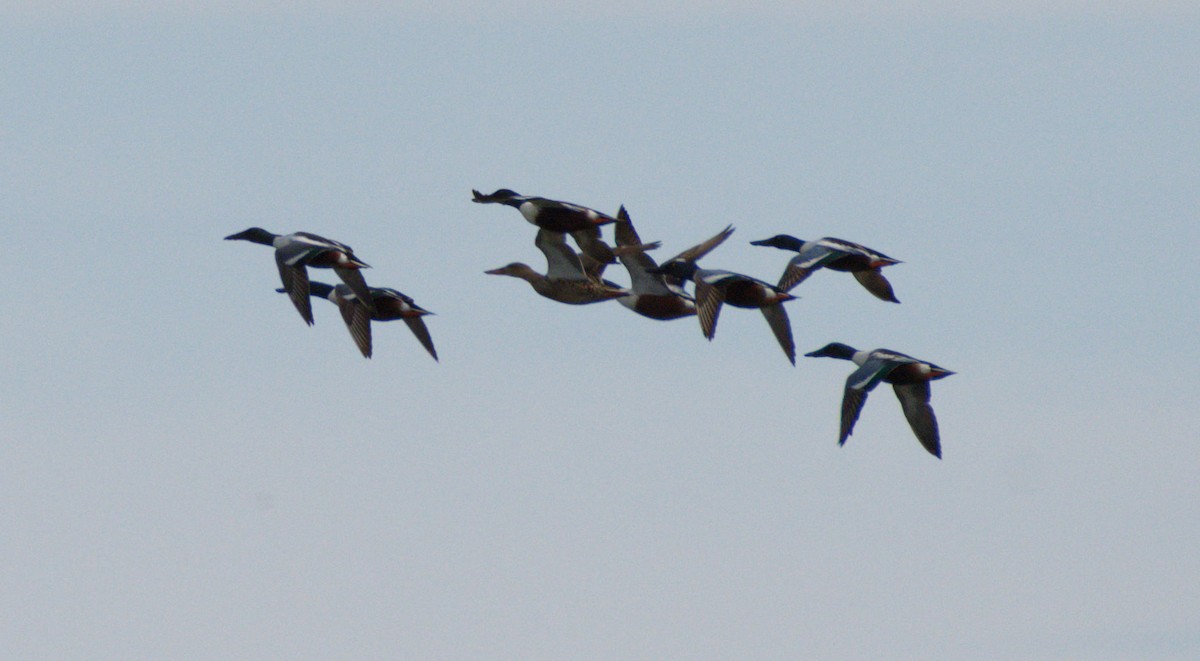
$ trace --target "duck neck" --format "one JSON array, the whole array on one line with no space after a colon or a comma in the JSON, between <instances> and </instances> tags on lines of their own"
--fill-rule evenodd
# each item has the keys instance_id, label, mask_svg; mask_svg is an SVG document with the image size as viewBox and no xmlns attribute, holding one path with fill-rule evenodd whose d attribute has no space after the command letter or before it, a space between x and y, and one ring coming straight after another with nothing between
<instances>
[{"instance_id":1,"label":"duck neck","mask_svg":"<svg viewBox=\"0 0 1200 661\"><path fill-rule=\"evenodd\" d=\"M243 240L264 245L273 246L276 239L280 236L257 227L253 227L239 233L225 238L228 240Z\"/></svg>"},{"instance_id":2,"label":"duck neck","mask_svg":"<svg viewBox=\"0 0 1200 661\"><path fill-rule=\"evenodd\" d=\"M781 235L775 239L775 247L786 250L797 252L801 251L806 242L804 240L788 235Z\"/></svg>"}]
</instances>

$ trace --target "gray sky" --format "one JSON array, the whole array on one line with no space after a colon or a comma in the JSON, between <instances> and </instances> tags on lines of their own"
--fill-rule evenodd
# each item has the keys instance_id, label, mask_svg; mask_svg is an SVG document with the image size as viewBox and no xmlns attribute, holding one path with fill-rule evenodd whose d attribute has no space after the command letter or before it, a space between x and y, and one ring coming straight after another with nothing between
<instances>
[{"instance_id":1,"label":"gray sky","mask_svg":"<svg viewBox=\"0 0 1200 661\"><path fill-rule=\"evenodd\" d=\"M241 3L55 3L47 10L0 3L0 159L9 302L0 322L5 387L0 402L0 654L7 658L651 658L1192 659L1200 657L1200 452L1196 451L1200 112L1200 11L1183 3L903 3L893 8L675 3L650 12L627 2L559 11L534 1L437 9L432 2L380 11L313 1L288 9ZM672 254L733 222L738 232L703 263L775 280L789 255L747 243L777 233L856 240L905 261L887 272L903 305L881 304L844 274L817 272L787 305L801 353L833 341L903 351L959 372L932 387L946 458L939 463L920 448L888 388L874 393L846 447L836 446L838 407L850 364L805 358L791 368L757 312L727 309L711 344L693 319L654 323L613 304L569 308L538 297L522 282L482 274L515 259L543 268L530 226L512 209L472 205L469 190L504 187L631 213L642 235ZM361 359L333 306L314 301L317 325L309 330L282 295L269 249L220 239L254 224L276 232L308 230L354 245L373 285L397 287L437 314L428 321L443 362L435 364L400 323L376 325L374 360Z\"/></svg>"}]
</instances>

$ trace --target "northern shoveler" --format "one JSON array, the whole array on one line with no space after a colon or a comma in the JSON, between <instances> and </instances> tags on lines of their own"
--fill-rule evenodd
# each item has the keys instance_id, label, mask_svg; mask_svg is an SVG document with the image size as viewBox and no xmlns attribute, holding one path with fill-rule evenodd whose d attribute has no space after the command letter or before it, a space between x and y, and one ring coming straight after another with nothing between
<instances>
[{"instance_id":1,"label":"northern shoveler","mask_svg":"<svg viewBox=\"0 0 1200 661\"><path fill-rule=\"evenodd\" d=\"M332 285L315 281L310 283L310 296L327 299L337 305L353 339L365 358L372 358L372 336L370 322L402 319L436 362L438 358L430 333L421 317L434 314L418 306L411 297L391 288L370 287L369 292L376 312L372 313L358 296L346 285ZM277 289L282 293L286 289Z\"/></svg>"},{"instance_id":2,"label":"northern shoveler","mask_svg":"<svg viewBox=\"0 0 1200 661\"><path fill-rule=\"evenodd\" d=\"M693 261L680 260L669 262L656 271L684 279L690 277L695 285L695 297L702 331L710 341L715 335L717 322L722 304L726 303L736 307L761 310L776 338L791 363L795 365L795 348L789 321L783 303L796 297L760 280L730 271L701 269Z\"/></svg>"},{"instance_id":3,"label":"northern shoveler","mask_svg":"<svg viewBox=\"0 0 1200 661\"><path fill-rule=\"evenodd\" d=\"M500 268L484 271L488 274L512 276L527 281L537 293L544 297L563 303L576 305L589 304L626 296L629 291L616 284L588 274L581 258L566 242L562 233L540 228L534 243L547 256L548 274L542 275L526 264L517 261Z\"/></svg>"},{"instance_id":4,"label":"northern shoveler","mask_svg":"<svg viewBox=\"0 0 1200 661\"><path fill-rule=\"evenodd\" d=\"M493 193L486 195L472 189L474 203L498 203L518 209L526 220L537 227L554 232L571 234L582 251L597 261L606 264L615 263L616 258L610 246L601 239L600 226L617 221L614 217L580 205L541 197L520 195L509 189L499 189Z\"/></svg>"},{"instance_id":5,"label":"northern shoveler","mask_svg":"<svg viewBox=\"0 0 1200 661\"><path fill-rule=\"evenodd\" d=\"M876 349L872 351L860 351L848 345L836 342L804 355L811 357L829 357L853 361L858 367L846 381L841 411L841 426L838 445L843 445L851 433L869 393L881 380L891 383L914 434L927 451L941 459L941 450L937 420L930 404L930 381L940 379L955 373L929 362L919 360L904 354L886 349Z\"/></svg>"},{"instance_id":6,"label":"northern shoveler","mask_svg":"<svg viewBox=\"0 0 1200 661\"><path fill-rule=\"evenodd\" d=\"M802 282L818 269L823 268L852 273L861 285L878 298L885 301L899 303L888 280L881 274L880 269L901 262L862 245L840 239L828 237L812 241L805 241L786 234L780 234L765 240L751 241L752 245L774 247L798 253L787 265L778 285L779 290L789 291Z\"/></svg>"},{"instance_id":7,"label":"northern shoveler","mask_svg":"<svg viewBox=\"0 0 1200 661\"><path fill-rule=\"evenodd\" d=\"M642 243L626 210L622 207L619 213L615 231L618 257L630 275L631 289L628 295L618 299L619 303L639 314L656 320L672 320L696 314L695 299L685 291L681 279L658 272L659 267L653 258L638 248ZM715 236L672 257L668 262L698 260L722 243L733 231L733 226L728 226Z\"/></svg>"},{"instance_id":8,"label":"northern shoveler","mask_svg":"<svg viewBox=\"0 0 1200 661\"><path fill-rule=\"evenodd\" d=\"M274 247L276 261L284 288L304 320L310 325L314 324L309 296L310 288L306 267L332 268L346 285L363 300L370 301L369 289L359 269L370 267L355 256L349 246L311 233L300 232L284 235L278 235L257 227L252 227L239 233L228 236L224 240L242 240ZM374 313L374 303L368 303L368 307Z\"/></svg>"}]
</instances>

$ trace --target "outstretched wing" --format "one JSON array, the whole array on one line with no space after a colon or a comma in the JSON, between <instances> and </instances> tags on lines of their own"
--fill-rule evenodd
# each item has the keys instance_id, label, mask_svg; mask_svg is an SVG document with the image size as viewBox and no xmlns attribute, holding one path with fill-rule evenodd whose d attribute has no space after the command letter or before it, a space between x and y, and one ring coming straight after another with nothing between
<instances>
[{"instance_id":1,"label":"outstretched wing","mask_svg":"<svg viewBox=\"0 0 1200 661\"><path fill-rule=\"evenodd\" d=\"M781 347L793 365L795 365L795 346L787 313L782 304L777 304L766 306L761 308L763 314Z\"/></svg>"},{"instance_id":2,"label":"outstretched wing","mask_svg":"<svg viewBox=\"0 0 1200 661\"><path fill-rule=\"evenodd\" d=\"M667 261L682 261L695 262L702 258L726 240L734 231L734 227L729 225L712 237L700 243L685 250Z\"/></svg>"},{"instance_id":3,"label":"outstretched wing","mask_svg":"<svg viewBox=\"0 0 1200 661\"><path fill-rule=\"evenodd\" d=\"M880 299L885 301L899 303L888 280L882 274L879 268L874 269L854 271L852 273L859 283L873 295Z\"/></svg>"},{"instance_id":4,"label":"outstretched wing","mask_svg":"<svg viewBox=\"0 0 1200 661\"><path fill-rule=\"evenodd\" d=\"M894 390L900 402L905 415L915 435L925 449L936 457L941 458L940 440L937 421L933 410L929 403L931 391L928 380L909 384L893 384Z\"/></svg>"},{"instance_id":5,"label":"outstretched wing","mask_svg":"<svg viewBox=\"0 0 1200 661\"><path fill-rule=\"evenodd\" d=\"M304 262L298 259L294 250L278 249L275 253L276 260L283 286L297 310L308 325L313 325L314 321L311 309L309 280Z\"/></svg>"},{"instance_id":6,"label":"outstretched wing","mask_svg":"<svg viewBox=\"0 0 1200 661\"><path fill-rule=\"evenodd\" d=\"M838 445L843 445L851 434L868 395L868 391L858 390L847 386L844 391L841 413L841 423Z\"/></svg>"},{"instance_id":7,"label":"outstretched wing","mask_svg":"<svg viewBox=\"0 0 1200 661\"><path fill-rule=\"evenodd\" d=\"M717 323L722 305L724 301L724 289L704 280L698 272L694 279L696 308L702 331L707 339L712 340L715 335Z\"/></svg>"},{"instance_id":8,"label":"outstretched wing","mask_svg":"<svg viewBox=\"0 0 1200 661\"><path fill-rule=\"evenodd\" d=\"M844 444L852 432L868 394L882 379L896 367L897 363L888 360L871 357L848 377L845 385L841 415L841 427L839 439L839 445Z\"/></svg>"},{"instance_id":9,"label":"outstretched wing","mask_svg":"<svg viewBox=\"0 0 1200 661\"><path fill-rule=\"evenodd\" d=\"M338 294L335 299L342 317L356 345L365 358L372 358L372 342L370 322L371 317L370 313L353 292L346 285L338 285L336 290Z\"/></svg>"},{"instance_id":10,"label":"outstretched wing","mask_svg":"<svg viewBox=\"0 0 1200 661\"><path fill-rule=\"evenodd\" d=\"M372 295L360 269L354 268L343 268L335 267L334 271L349 288L354 294L362 305L367 309L369 315L374 315L376 311Z\"/></svg>"},{"instance_id":11,"label":"outstretched wing","mask_svg":"<svg viewBox=\"0 0 1200 661\"><path fill-rule=\"evenodd\" d=\"M540 228L535 239L535 245L542 251L546 258L548 267L546 277L553 279L578 280L588 280L581 261L580 255L566 243L564 234Z\"/></svg>"},{"instance_id":12,"label":"outstretched wing","mask_svg":"<svg viewBox=\"0 0 1200 661\"><path fill-rule=\"evenodd\" d=\"M816 270L833 258L844 253L819 241L806 243L797 255L788 262L776 288L786 292L797 286L806 279Z\"/></svg>"},{"instance_id":13,"label":"outstretched wing","mask_svg":"<svg viewBox=\"0 0 1200 661\"><path fill-rule=\"evenodd\" d=\"M437 361L438 357L430 334L422 318L420 317L407 317L403 319L409 328L432 357Z\"/></svg>"}]
</instances>

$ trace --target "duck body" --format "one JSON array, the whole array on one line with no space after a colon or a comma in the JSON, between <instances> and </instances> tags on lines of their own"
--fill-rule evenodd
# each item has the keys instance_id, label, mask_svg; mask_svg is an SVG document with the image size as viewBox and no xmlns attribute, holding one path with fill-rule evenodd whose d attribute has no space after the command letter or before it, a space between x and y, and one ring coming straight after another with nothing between
<instances>
[{"instance_id":1,"label":"duck body","mask_svg":"<svg viewBox=\"0 0 1200 661\"><path fill-rule=\"evenodd\" d=\"M582 250L594 259L605 264L615 263L616 258L611 249L601 238L600 226L616 222L616 218L593 209L576 204L542 197L521 195L509 189L499 189L493 193L484 195L477 190L472 190L474 202L483 204L496 203L516 208L527 221L541 229L562 234L571 234Z\"/></svg>"},{"instance_id":2,"label":"duck body","mask_svg":"<svg viewBox=\"0 0 1200 661\"><path fill-rule=\"evenodd\" d=\"M638 293L632 292L617 299L620 304L641 315L655 320L668 321L698 314L693 298L681 289L677 293L663 294Z\"/></svg>"},{"instance_id":3,"label":"duck body","mask_svg":"<svg viewBox=\"0 0 1200 661\"><path fill-rule=\"evenodd\" d=\"M786 234L782 234L759 241L752 241L751 245L770 246L799 253L789 261L777 287L788 292L809 277L812 273L821 268L850 273L873 295L882 300L899 303L890 284L880 272L881 268L902 262L857 243L831 237L810 241L805 241Z\"/></svg>"},{"instance_id":4,"label":"duck body","mask_svg":"<svg viewBox=\"0 0 1200 661\"><path fill-rule=\"evenodd\" d=\"M848 378L845 385L842 406L839 445L843 445L851 434L868 394L880 382L891 383L910 426L919 441L927 451L940 459L941 455L940 437L936 417L930 403L930 382L950 376L953 372L930 362L888 349L877 349L870 351L859 351L848 345L835 342L805 355L811 357L829 357L852 361L858 367Z\"/></svg>"},{"instance_id":5,"label":"duck body","mask_svg":"<svg viewBox=\"0 0 1200 661\"><path fill-rule=\"evenodd\" d=\"M526 264L515 262L499 268L485 271L488 275L505 275L524 280L529 283L536 293L551 300L565 304L582 305L602 302L627 296L629 291L610 281L604 280L586 280L551 278L538 272Z\"/></svg>"},{"instance_id":6,"label":"duck body","mask_svg":"<svg viewBox=\"0 0 1200 661\"><path fill-rule=\"evenodd\" d=\"M780 291L766 282L747 276L729 271L698 269L694 276L699 286L713 287L723 289L723 303L745 309L756 309L795 298L789 294Z\"/></svg>"},{"instance_id":7,"label":"duck body","mask_svg":"<svg viewBox=\"0 0 1200 661\"><path fill-rule=\"evenodd\" d=\"M352 248L345 244L307 232L299 232L283 235L277 235L255 226L242 232L225 237L226 240L243 240L274 247L277 265L284 288L303 319L311 326L314 322L311 310L309 281L307 273L307 267L332 269L357 296L370 302L369 288L359 270L370 266L355 256ZM373 303L367 302L368 308L373 310Z\"/></svg>"},{"instance_id":8,"label":"duck body","mask_svg":"<svg viewBox=\"0 0 1200 661\"><path fill-rule=\"evenodd\" d=\"M337 305L356 345L365 358L371 358L373 350L370 321L381 321L403 320L429 354L437 361L438 357L430 334L422 318L433 313L417 305L412 298L392 288L370 287L369 292L373 308L368 308L353 290L342 284L334 286L319 282L311 282L311 296L327 299Z\"/></svg>"}]
</instances>

